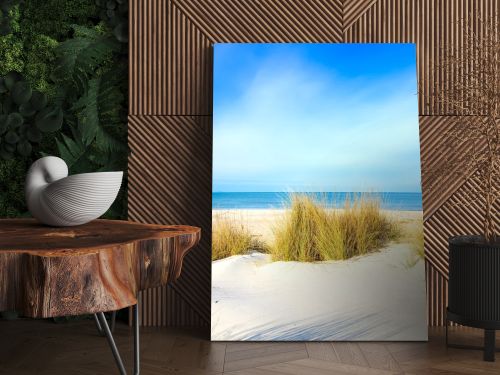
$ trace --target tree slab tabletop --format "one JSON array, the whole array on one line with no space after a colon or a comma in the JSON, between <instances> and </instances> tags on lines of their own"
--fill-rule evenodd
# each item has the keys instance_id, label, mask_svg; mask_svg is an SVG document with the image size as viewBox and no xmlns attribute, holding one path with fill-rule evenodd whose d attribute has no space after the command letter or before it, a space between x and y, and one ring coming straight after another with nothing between
<instances>
[{"instance_id":1,"label":"tree slab tabletop","mask_svg":"<svg viewBox=\"0 0 500 375\"><path fill-rule=\"evenodd\" d=\"M15 310L28 317L42 318L117 310L135 304L138 291L167 284L174 281L180 276L183 258L193 246L199 242L201 231L198 227L156 225L114 220L95 220L82 226L56 228L45 226L32 219L0 219L0 311Z\"/></svg>"}]
</instances>

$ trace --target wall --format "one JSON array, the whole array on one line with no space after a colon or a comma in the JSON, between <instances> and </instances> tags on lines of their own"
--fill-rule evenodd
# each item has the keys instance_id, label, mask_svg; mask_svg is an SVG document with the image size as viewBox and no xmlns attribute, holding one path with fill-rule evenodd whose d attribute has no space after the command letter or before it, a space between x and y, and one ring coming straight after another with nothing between
<instances>
[{"instance_id":1,"label":"wall","mask_svg":"<svg viewBox=\"0 0 500 375\"><path fill-rule=\"evenodd\" d=\"M145 292L141 295L143 325L188 325L205 326L210 324L210 254L211 188L212 44L219 42L416 42L419 89L419 104L424 204L424 228L426 244L426 269L430 325L443 325L447 296L447 237L456 234L479 233L481 225L481 205L457 206L456 202L464 201L475 184L474 175L467 180L452 178L441 181L442 190L428 193L428 168L440 158L438 142L453 113L425 98L436 89L442 72L433 73L435 64L439 61L443 45L458 48L463 45L464 33L458 22L469 15L487 17L498 15L500 4L497 0L254 0L130 0L129 133L130 156L129 161L129 219L155 223L184 223L203 227L202 243L186 258L182 278L173 286Z\"/></svg>"}]
</instances>

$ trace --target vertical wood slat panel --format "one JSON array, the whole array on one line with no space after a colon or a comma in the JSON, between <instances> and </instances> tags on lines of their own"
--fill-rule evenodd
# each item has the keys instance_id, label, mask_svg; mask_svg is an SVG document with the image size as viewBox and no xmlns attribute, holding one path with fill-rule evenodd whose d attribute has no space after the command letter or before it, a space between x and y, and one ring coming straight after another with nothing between
<instances>
[{"instance_id":1,"label":"vertical wood slat panel","mask_svg":"<svg viewBox=\"0 0 500 375\"><path fill-rule=\"evenodd\" d=\"M427 293L428 315L428 326L443 326L445 322L445 313L448 299L447 286L447 281L440 272L435 269L427 260L426 263L426 281Z\"/></svg>"},{"instance_id":2,"label":"vertical wood slat panel","mask_svg":"<svg viewBox=\"0 0 500 375\"><path fill-rule=\"evenodd\" d=\"M183 115L210 115L212 110L212 42L169 0L168 7L167 39L169 42L167 46L168 63L164 68L167 72L166 105L154 114Z\"/></svg>"},{"instance_id":3,"label":"vertical wood slat panel","mask_svg":"<svg viewBox=\"0 0 500 375\"><path fill-rule=\"evenodd\" d=\"M166 101L167 95L166 90L168 86L166 68L168 60L167 51L167 1L149 0L132 0L129 4L130 9L129 24L130 35L129 44L129 114L158 114L166 111Z\"/></svg>"},{"instance_id":4,"label":"vertical wood slat panel","mask_svg":"<svg viewBox=\"0 0 500 375\"><path fill-rule=\"evenodd\" d=\"M162 141L165 130L141 119L145 115L169 115L175 120L165 128L187 125L178 118L197 116L210 116L212 112L212 42L415 42L417 46L417 60L420 91L419 106L423 153L431 163L437 161L433 149L447 125L445 115L450 115L448 108L423 100L438 88L437 82L445 81L444 73L433 69L440 57L442 43L457 50L463 49L464 37L459 21L471 12L485 16L498 14L500 2L485 0L445 0L438 2L431 0L348 0L340 1L316 0L304 1L260 0L249 2L233 0L131 0L130 5L130 115L138 115L130 123L130 128L139 127L132 149L155 148L157 143ZM457 210L454 199L466 199L464 194L475 182L450 180L446 184L448 191L430 194L424 189L425 228L429 303L429 325L442 324L446 295L447 261L446 239L448 235L477 231L481 210L477 205ZM206 301L207 292L193 292L191 288L203 287L210 263L208 242L201 246L204 255L194 259L178 286L161 289L141 295L144 305L144 323L150 325L175 324L209 324L210 305ZM178 202L172 205L165 204L163 199L172 199L178 191L174 187L158 192L155 185L139 187L138 182L144 177L138 170L145 167L139 156L131 166L130 180L132 195L129 205L131 219L152 222L174 222L180 220L194 220L205 227L205 239L209 233L208 210L190 206L188 210ZM172 180L166 169L162 167L155 177L150 177L156 184ZM174 172L183 181L175 183L182 188L187 187L185 166L179 166ZM146 134L151 131L156 132L156 139L149 139ZM428 165L423 165L423 182ZM193 271L203 270L200 277Z\"/></svg>"}]
</instances>

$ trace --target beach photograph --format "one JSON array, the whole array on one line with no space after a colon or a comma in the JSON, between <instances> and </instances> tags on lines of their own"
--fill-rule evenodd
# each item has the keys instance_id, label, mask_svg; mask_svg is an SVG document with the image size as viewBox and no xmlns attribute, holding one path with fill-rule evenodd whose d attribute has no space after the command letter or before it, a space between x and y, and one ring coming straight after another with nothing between
<instances>
[{"instance_id":1,"label":"beach photograph","mask_svg":"<svg viewBox=\"0 0 500 375\"><path fill-rule=\"evenodd\" d=\"M228 44L214 45L213 191L212 196L212 302L211 339L220 341L427 341L426 294L416 72L416 53L414 44Z\"/></svg>"}]
</instances>

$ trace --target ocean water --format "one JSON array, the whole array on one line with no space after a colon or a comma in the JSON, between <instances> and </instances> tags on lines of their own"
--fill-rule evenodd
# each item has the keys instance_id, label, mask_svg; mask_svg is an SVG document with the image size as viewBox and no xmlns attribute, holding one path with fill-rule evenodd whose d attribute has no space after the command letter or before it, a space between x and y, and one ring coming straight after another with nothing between
<instances>
[{"instance_id":1,"label":"ocean water","mask_svg":"<svg viewBox=\"0 0 500 375\"><path fill-rule=\"evenodd\" d=\"M380 199L382 208L389 210L422 211L422 193L394 192L371 193L349 192L339 192L319 193L311 192L302 194L309 194L318 197L322 202L325 201L333 208L342 208L346 199L353 199L361 195L376 199ZM288 193L280 192L214 192L212 195L212 209L279 209L287 206L289 202L288 197Z\"/></svg>"}]
</instances>

